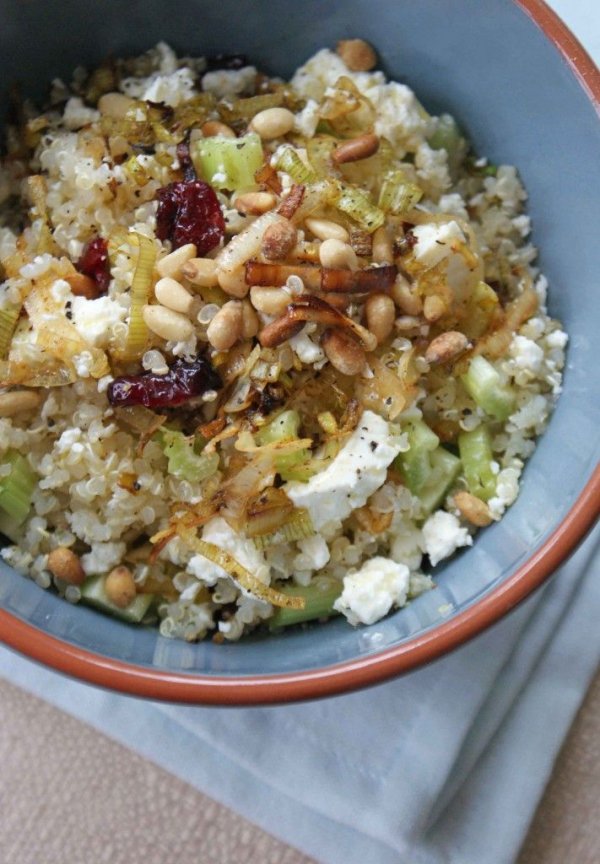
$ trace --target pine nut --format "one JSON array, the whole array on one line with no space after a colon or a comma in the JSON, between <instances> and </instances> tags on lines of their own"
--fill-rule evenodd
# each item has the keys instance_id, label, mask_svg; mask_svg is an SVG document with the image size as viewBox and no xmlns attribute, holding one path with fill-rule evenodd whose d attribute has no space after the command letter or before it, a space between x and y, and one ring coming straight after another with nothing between
<instances>
[{"instance_id":1,"label":"pine nut","mask_svg":"<svg viewBox=\"0 0 600 864\"><path fill-rule=\"evenodd\" d=\"M217 274L218 284L225 293L238 298L242 298L246 296L250 286L246 283L245 276L245 269L243 265L232 271L219 269L217 265Z\"/></svg>"},{"instance_id":2,"label":"pine nut","mask_svg":"<svg viewBox=\"0 0 600 864\"><path fill-rule=\"evenodd\" d=\"M366 359L365 352L357 342L342 331L337 329L326 329L321 338L321 344L326 355L332 366L343 374L351 376L357 375L363 370Z\"/></svg>"},{"instance_id":3,"label":"pine nut","mask_svg":"<svg viewBox=\"0 0 600 864\"><path fill-rule=\"evenodd\" d=\"M264 314L269 315L279 316L283 314L287 306L291 301L291 297L289 293L281 288L275 287L265 287L253 286L250 290L250 300L255 309Z\"/></svg>"},{"instance_id":4,"label":"pine nut","mask_svg":"<svg viewBox=\"0 0 600 864\"><path fill-rule=\"evenodd\" d=\"M48 553L46 568L57 578L71 585L81 585L85 580L85 573L78 556L66 547L59 547Z\"/></svg>"},{"instance_id":5,"label":"pine nut","mask_svg":"<svg viewBox=\"0 0 600 864\"><path fill-rule=\"evenodd\" d=\"M392 332L395 318L395 307L394 302L390 296L380 293L376 293L369 295L365 303L365 314L368 329L376 336L378 344L383 343L389 336Z\"/></svg>"},{"instance_id":6,"label":"pine nut","mask_svg":"<svg viewBox=\"0 0 600 864\"><path fill-rule=\"evenodd\" d=\"M0 394L0 418L11 417L23 412L32 410L38 406L42 400L41 394L35 390L15 390Z\"/></svg>"},{"instance_id":7,"label":"pine nut","mask_svg":"<svg viewBox=\"0 0 600 864\"><path fill-rule=\"evenodd\" d=\"M388 231L386 226L382 226L374 232L373 237L372 256L375 263L382 264L394 264L392 239Z\"/></svg>"},{"instance_id":8,"label":"pine nut","mask_svg":"<svg viewBox=\"0 0 600 864\"><path fill-rule=\"evenodd\" d=\"M173 341L185 341L191 337L194 331L194 327L189 319L179 312L174 311L161 305L153 305L143 307L143 318L146 324L151 331L163 339Z\"/></svg>"},{"instance_id":9,"label":"pine nut","mask_svg":"<svg viewBox=\"0 0 600 864\"><path fill-rule=\"evenodd\" d=\"M330 239L334 239L346 243L349 241L349 233L343 226L330 220L317 218L308 218L304 220L306 226L314 236L323 241Z\"/></svg>"},{"instance_id":10,"label":"pine nut","mask_svg":"<svg viewBox=\"0 0 600 864\"><path fill-rule=\"evenodd\" d=\"M297 241L297 231L293 224L287 219L281 219L281 220L269 226L263 235L261 246L261 251L265 258L276 261L283 260L289 256Z\"/></svg>"},{"instance_id":11,"label":"pine nut","mask_svg":"<svg viewBox=\"0 0 600 864\"><path fill-rule=\"evenodd\" d=\"M329 239L322 242L319 252L319 256L321 265L328 268L358 270L358 260L356 254L350 245L335 239Z\"/></svg>"},{"instance_id":12,"label":"pine nut","mask_svg":"<svg viewBox=\"0 0 600 864\"><path fill-rule=\"evenodd\" d=\"M242 315L243 319L242 326L242 335L243 339L250 339L257 335L260 328L260 324L259 319L249 299L242 302Z\"/></svg>"},{"instance_id":13,"label":"pine nut","mask_svg":"<svg viewBox=\"0 0 600 864\"><path fill-rule=\"evenodd\" d=\"M116 119L123 119L127 113L135 104L135 100L119 92L104 93L99 99L97 107L101 114Z\"/></svg>"},{"instance_id":14,"label":"pine nut","mask_svg":"<svg viewBox=\"0 0 600 864\"><path fill-rule=\"evenodd\" d=\"M368 133L345 141L334 149L331 155L332 161L337 164L344 164L358 161L368 158L376 153L379 148L380 141L378 136L372 133Z\"/></svg>"},{"instance_id":15,"label":"pine nut","mask_svg":"<svg viewBox=\"0 0 600 864\"><path fill-rule=\"evenodd\" d=\"M241 337L243 333L243 306L241 302L237 301L228 301L221 308L213 318L207 328L207 337L210 344L216 349L220 351L226 350L232 347Z\"/></svg>"},{"instance_id":16,"label":"pine nut","mask_svg":"<svg viewBox=\"0 0 600 864\"><path fill-rule=\"evenodd\" d=\"M469 346L469 341L465 334L458 331L447 331L434 338L425 351L425 358L429 364L436 364L445 363L457 357L465 351Z\"/></svg>"},{"instance_id":17,"label":"pine nut","mask_svg":"<svg viewBox=\"0 0 600 864\"><path fill-rule=\"evenodd\" d=\"M420 297L413 293L410 283L403 275L399 273L396 278L395 282L391 289L391 295L395 303L401 311L411 316L419 316L424 308Z\"/></svg>"},{"instance_id":18,"label":"pine nut","mask_svg":"<svg viewBox=\"0 0 600 864\"><path fill-rule=\"evenodd\" d=\"M207 288L218 286L217 269L217 264L214 259L206 258L192 258L184 263L181 269L181 275L194 285Z\"/></svg>"},{"instance_id":19,"label":"pine nut","mask_svg":"<svg viewBox=\"0 0 600 864\"><path fill-rule=\"evenodd\" d=\"M238 137L232 128L221 122L213 120L204 123L201 128L202 134L206 137L222 136L223 137L233 138Z\"/></svg>"},{"instance_id":20,"label":"pine nut","mask_svg":"<svg viewBox=\"0 0 600 864\"><path fill-rule=\"evenodd\" d=\"M363 71L369 71L374 68L377 62L377 58L374 50L370 44L361 39L351 39L347 40L340 40L337 44L336 50L338 54L347 66L349 70L358 72Z\"/></svg>"},{"instance_id":21,"label":"pine nut","mask_svg":"<svg viewBox=\"0 0 600 864\"><path fill-rule=\"evenodd\" d=\"M87 299L97 299L101 294L98 284L90 277L81 273L73 273L64 278L68 283L74 296L81 296Z\"/></svg>"},{"instance_id":22,"label":"pine nut","mask_svg":"<svg viewBox=\"0 0 600 864\"><path fill-rule=\"evenodd\" d=\"M104 589L108 600L121 609L125 608L131 604L136 597L137 592L133 575L127 566L122 565L114 568L107 576L104 585Z\"/></svg>"},{"instance_id":23,"label":"pine nut","mask_svg":"<svg viewBox=\"0 0 600 864\"><path fill-rule=\"evenodd\" d=\"M429 295L424 299L423 306L423 314L426 320L432 323L440 319L447 311L446 304L442 298L437 295Z\"/></svg>"},{"instance_id":24,"label":"pine nut","mask_svg":"<svg viewBox=\"0 0 600 864\"><path fill-rule=\"evenodd\" d=\"M190 315L194 301L193 296L177 281L170 277L164 277L156 283L154 291L156 298L162 305L174 311Z\"/></svg>"},{"instance_id":25,"label":"pine nut","mask_svg":"<svg viewBox=\"0 0 600 864\"><path fill-rule=\"evenodd\" d=\"M483 501L470 493L464 491L460 491L454 495L454 504L460 512L463 517L472 524L479 527L484 527L490 524L494 520L487 504Z\"/></svg>"},{"instance_id":26,"label":"pine nut","mask_svg":"<svg viewBox=\"0 0 600 864\"><path fill-rule=\"evenodd\" d=\"M405 332L417 329L421 326L422 321L418 317L405 315L406 316L400 316L396 319L395 324L396 329L400 332Z\"/></svg>"},{"instance_id":27,"label":"pine nut","mask_svg":"<svg viewBox=\"0 0 600 864\"><path fill-rule=\"evenodd\" d=\"M156 269L160 277L169 276L175 278L179 277L182 266L191 259L196 258L196 246L193 244L185 244L161 259L157 262Z\"/></svg>"},{"instance_id":28,"label":"pine nut","mask_svg":"<svg viewBox=\"0 0 600 864\"><path fill-rule=\"evenodd\" d=\"M257 133L262 139L269 140L281 137L291 131L294 125L295 118L293 113L286 108L274 107L262 111L255 115L250 124L251 130Z\"/></svg>"},{"instance_id":29,"label":"pine nut","mask_svg":"<svg viewBox=\"0 0 600 864\"><path fill-rule=\"evenodd\" d=\"M273 209L276 202L276 198L272 193L264 192L250 192L237 196L233 202L233 206L236 210L244 215L260 215Z\"/></svg>"}]
</instances>

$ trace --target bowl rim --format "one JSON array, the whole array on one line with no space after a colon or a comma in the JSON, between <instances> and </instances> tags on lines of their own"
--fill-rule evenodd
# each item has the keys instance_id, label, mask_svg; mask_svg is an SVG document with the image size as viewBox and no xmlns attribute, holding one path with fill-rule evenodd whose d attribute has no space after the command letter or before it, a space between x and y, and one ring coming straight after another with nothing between
<instances>
[{"instance_id":1,"label":"bowl rim","mask_svg":"<svg viewBox=\"0 0 600 864\"><path fill-rule=\"evenodd\" d=\"M58 639L4 610L0 610L0 642L43 665L93 685L143 698L188 704L223 705L238 706L283 703L331 696L377 684L417 668L451 651L495 623L539 587L574 550L600 516L600 463L594 471L567 515L537 551L508 578L482 598L447 621L399 645L365 657L294 673L223 677L174 672L136 665L100 655ZM541 0L512 0L519 9L533 21L560 53L600 116L600 70L557 14Z\"/></svg>"}]
</instances>

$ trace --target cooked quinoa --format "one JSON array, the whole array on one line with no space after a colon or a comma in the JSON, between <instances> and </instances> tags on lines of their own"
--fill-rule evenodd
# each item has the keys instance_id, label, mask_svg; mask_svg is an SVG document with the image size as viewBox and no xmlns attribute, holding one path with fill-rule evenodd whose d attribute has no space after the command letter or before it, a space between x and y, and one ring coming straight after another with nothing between
<instances>
[{"instance_id":1,"label":"cooked quinoa","mask_svg":"<svg viewBox=\"0 0 600 864\"><path fill-rule=\"evenodd\" d=\"M312 56L287 83L268 77L238 57L215 60L180 58L163 42L141 57L75 72L71 84L55 80L44 112L22 103L0 167L0 466L0 528L11 541L1 554L12 567L73 603L82 600L135 623L157 623L164 637L234 640L261 625L273 628L342 613L352 625L373 623L433 586L431 568L472 542L477 529L499 520L518 495L520 476L560 392L566 335L546 311L547 280L537 271L523 189L515 168L476 157L450 115L430 116L410 89L374 70L375 52L359 39Z\"/></svg>"}]
</instances>

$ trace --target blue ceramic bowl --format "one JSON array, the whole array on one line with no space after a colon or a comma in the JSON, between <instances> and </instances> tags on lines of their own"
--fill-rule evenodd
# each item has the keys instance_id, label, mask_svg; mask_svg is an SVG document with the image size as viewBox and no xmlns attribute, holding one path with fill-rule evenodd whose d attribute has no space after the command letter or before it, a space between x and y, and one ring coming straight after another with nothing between
<instances>
[{"instance_id":1,"label":"blue ceramic bowl","mask_svg":"<svg viewBox=\"0 0 600 864\"><path fill-rule=\"evenodd\" d=\"M0 11L0 64L3 89L17 77L33 95L56 75L67 75L78 63L94 64L110 53L119 56L142 51L162 39L186 53L245 52L259 67L285 76L317 49L345 37L361 36L376 45L385 72L411 86L432 113L448 109L468 132L477 151L495 161L517 165L530 196L529 207L543 270L551 280L550 312L562 320L571 337L563 393L550 425L526 469L521 496L502 521L485 530L472 548L437 571L438 588L370 628L353 629L341 620L306 630L220 646L208 642L194 645L162 639L155 631L132 628L82 607L73 608L0 564L0 639L35 659L92 682L142 696L190 702L251 703L315 697L375 683L442 654L498 619L542 582L571 551L598 515L600 492L599 452L600 376L596 375L600 254L597 231L600 224L600 75L575 40L540 0L453 0L452 5L439 0L358 0L336 4L319 0L258 2L181 0L176 4L137 0L82 3L77 0L5 0Z\"/></svg>"}]
</instances>

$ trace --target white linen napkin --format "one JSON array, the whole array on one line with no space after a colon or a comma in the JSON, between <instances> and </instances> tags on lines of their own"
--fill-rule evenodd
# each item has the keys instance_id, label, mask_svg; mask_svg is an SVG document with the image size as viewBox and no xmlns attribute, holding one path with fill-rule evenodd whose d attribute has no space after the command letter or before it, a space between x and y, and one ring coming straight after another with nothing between
<instances>
[{"instance_id":1,"label":"white linen napkin","mask_svg":"<svg viewBox=\"0 0 600 864\"><path fill-rule=\"evenodd\" d=\"M600 661L600 531L599 527L547 586L504 620L456 653L408 676L367 691L320 702L261 709L202 709L143 702L86 686L39 667L0 646L0 675L62 708L128 746L325 864L508 864L515 860L559 749ZM600 55L600 19L592 14L590 0L556 0L552 4L598 59Z\"/></svg>"},{"instance_id":2,"label":"white linen napkin","mask_svg":"<svg viewBox=\"0 0 600 864\"><path fill-rule=\"evenodd\" d=\"M600 527L546 587L499 624L450 656L401 679L363 692L314 703L257 709L213 709L146 703L88 687L36 666L5 649L0 649L0 674L107 733L325 864L398 864L506 864L516 856L563 739L600 660L600 532Z\"/></svg>"}]
</instances>

